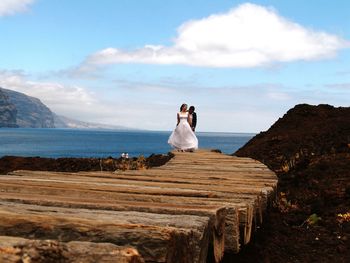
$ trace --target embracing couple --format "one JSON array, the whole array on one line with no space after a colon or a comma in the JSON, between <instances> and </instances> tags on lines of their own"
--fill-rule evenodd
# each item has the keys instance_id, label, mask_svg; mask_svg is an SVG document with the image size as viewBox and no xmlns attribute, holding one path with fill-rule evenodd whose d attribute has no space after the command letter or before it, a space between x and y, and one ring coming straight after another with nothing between
<instances>
[{"instance_id":1,"label":"embracing couple","mask_svg":"<svg viewBox=\"0 0 350 263\"><path fill-rule=\"evenodd\" d=\"M198 140L194 132L197 122L197 117L194 106L191 106L187 111L187 104L181 104L180 111L177 115L177 125L175 129L170 136L168 142L170 145L179 151L193 151L198 149Z\"/></svg>"}]
</instances>

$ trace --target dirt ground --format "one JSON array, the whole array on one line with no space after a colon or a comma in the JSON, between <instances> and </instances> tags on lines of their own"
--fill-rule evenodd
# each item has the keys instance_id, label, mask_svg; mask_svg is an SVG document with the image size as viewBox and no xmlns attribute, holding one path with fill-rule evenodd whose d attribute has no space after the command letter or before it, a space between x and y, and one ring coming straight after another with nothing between
<instances>
[{"instance_id":1,"label":"dirt ground","mask_svg":"<svg viewBox=\"0 0 350 263\"><path fill-rule=\"evenodd\" d=\"M267 132L261 133L254 138L234 154L238 156L248 156L263 162L276 172L279 178L279 184L277 194L277 200L270 208L263 226L257 231L254 241L237 255L226 255L223 262L350 262L350 108L334 108L328 105L311 106L307 105L298 105L287 113L283 118L278 120Z\"/></svg>"}]
</instances>

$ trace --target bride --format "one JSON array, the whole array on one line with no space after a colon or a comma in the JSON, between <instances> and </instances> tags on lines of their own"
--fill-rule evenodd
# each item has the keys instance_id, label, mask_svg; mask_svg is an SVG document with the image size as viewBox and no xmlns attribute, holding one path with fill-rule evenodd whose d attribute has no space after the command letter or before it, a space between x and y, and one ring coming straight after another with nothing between
<instances>
[{"instance_id":1,"label":"bride","mask_svg":"<svg viewBox=\"0 0 350 263\"><path fill-rule=\"evenodd\" d=\"M177 114L177 125L175 129L170 136L168 140L168 142L171 146L180 151L192 151L196 149L198 149L198 140L191 128L191 117L187 111L187 104L182 104L180 108L180 112L178 113Z\"/></svg>"}]
</instances>

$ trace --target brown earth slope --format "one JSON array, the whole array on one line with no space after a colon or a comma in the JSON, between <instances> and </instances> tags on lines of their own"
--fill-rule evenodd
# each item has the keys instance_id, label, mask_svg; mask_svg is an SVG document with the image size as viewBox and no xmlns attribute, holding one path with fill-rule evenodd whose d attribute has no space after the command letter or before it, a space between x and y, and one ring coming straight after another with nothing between
<instances>
[{"instance_id":1,"label":"brown earth slope","mask_svg":"<svg viewBox=\"0 0 350 263\"><path fill-rule=\"evenodd\" d=\"M327 105L312 106L303 104L292 108L266 132L260 133L234 154L238 156L251 157L260 161L276 172L279 178L278 199L272 208L263 228L259 233L255 242L238 256L227 255L225 262L350 262L350 108L337 108Z\"/></svg>"}]
</instances>

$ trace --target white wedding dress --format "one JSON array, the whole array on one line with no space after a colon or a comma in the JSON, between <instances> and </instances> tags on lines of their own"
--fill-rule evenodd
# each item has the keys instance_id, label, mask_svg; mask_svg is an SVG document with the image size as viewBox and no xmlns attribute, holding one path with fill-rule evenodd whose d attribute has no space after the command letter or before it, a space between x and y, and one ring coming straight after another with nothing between
<instances>
[{"instance_id":1,"label":"white wedding dress","mask_svg":"<svg viewBox=\"0 0 350 263\"><path fill-rule=\"evenodd\" d=\"M188 112L184 113L180 112L181 113L178 113L180 119L179 123L168 139L168 143L174 148L180 150L193 150L198 149L198 140L196 136L192 130L187 120L188 118Z\"/></svg>"}]
</instances>

